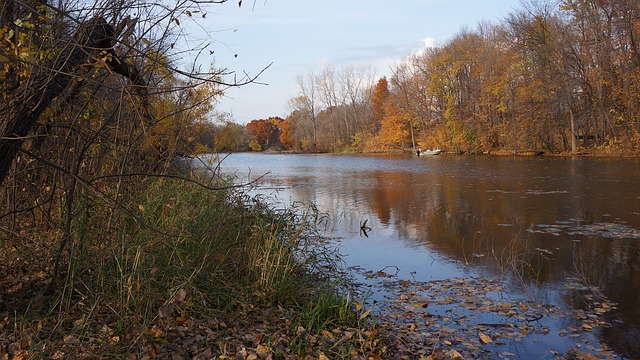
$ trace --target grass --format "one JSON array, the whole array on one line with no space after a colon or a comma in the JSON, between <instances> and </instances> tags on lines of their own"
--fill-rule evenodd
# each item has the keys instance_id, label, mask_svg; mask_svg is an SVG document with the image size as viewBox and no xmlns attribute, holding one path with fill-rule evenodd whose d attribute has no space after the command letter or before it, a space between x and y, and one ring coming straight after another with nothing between
<instances>
[{"instance_id":1,"label":"grass","mask_svg":"<svg viewBox=\"0 0 640 360\"><path fill-rule=\"evenodd\" d=\"M333 274L340 264L338 255L328 250L317 228L323 219L313 207L276 211L258 198L251 198L242 192L228 189L212 191L193 183L170 179L146 179L123 194L119 200L128 212L86 192L77 194L74 206L71 247L64 259L68 266L61 279L47 278L53 258L31 259L33 264L23 264L24 271L29 272L31 288L12 289L4 286L2 295L23 299L4 307L1 324L4 338L0 345L0 355L50 357L70 356L125 357L155 357L162 353L181 352L189 356L204 355L233 357L242 351L268 351L277 358L289 354L300 357L322 351L350 356L362 348L362 342L319 336L356 329L364 333L368 326L359 318L358 311L342 296ZM59 238L49 237L35 226L31 231L40 234L38 240L53 246ZM18 257L5 240L3 253L5 260ZM35 270L42 278L33 277Z\"/></svg>"}]
</instances>

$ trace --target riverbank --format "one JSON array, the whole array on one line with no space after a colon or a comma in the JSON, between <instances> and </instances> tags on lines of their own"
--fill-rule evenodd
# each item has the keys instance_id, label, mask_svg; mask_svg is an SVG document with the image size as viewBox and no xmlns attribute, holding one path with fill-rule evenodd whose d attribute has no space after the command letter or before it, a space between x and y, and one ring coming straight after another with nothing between
<instances>
[{"instance_id":1,"label":"riverbank","mask_svg":"<svg viewBox=\"0 0 640 360\"><path fill-rule=\"evenodd\" d=\"M322 217L309 207L277 212L265 203L221 182L200 178L184 179L167 177L158 179L147 178L121 186L129 187L117 205L86 193L79 195L75 208L70 252L58 253L60 238L55 230L49 231L36 224L23 223L15 239L3 239L0 267L0 358L18 359L37 358L114 358L171 359L190 358L249 359L342 358L380 352L380 341L373 336L375 329L363 308L345 297L344 285L334 275L340 260L316 231L316 222ZM54 270L56 261L66 264L56 276Z\"/></svg>"},{"instance_id":2,"label":"riverbank","mask_svg":"<svg viewBox=\"0 0 640 360\"><path fill-rule=\"evenodd\" d=\"M568 157L636 157L640 156L640 151L634 151L626 149L600 148L581 148L575 152L566 151L530 150L517 149L519 150L498 149L479 151L470 151L460 150L442 149L440 154L447 155L467 155L490 156L545 156ZM363 153L349 150L336 152L333 154L345 154L349 155L362 154L369 155L392 154L400 154L415 155L415 150L410 149L388 151L384 152L371 152ZM305 152L290 150L281 150L267 149L261 153L274 154L304 154Z\"/></svg>"}]
</instances>

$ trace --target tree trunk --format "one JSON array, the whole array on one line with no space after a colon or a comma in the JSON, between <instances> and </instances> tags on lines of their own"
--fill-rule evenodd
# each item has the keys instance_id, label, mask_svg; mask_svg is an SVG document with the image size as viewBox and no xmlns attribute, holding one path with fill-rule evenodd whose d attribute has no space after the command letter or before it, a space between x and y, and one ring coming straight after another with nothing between
<instances>
[{"instance_id":1,"label":"tree trunk","mask_svg":"<svg viewBox=\"0 0 640 360\"><path fill-rule=\"evenodd\" d=\"M570 118L571 138L571 150L574 154L577 150L576 140L575 125L574 116L573 112L571 108L569 108Z\"/></svg>"},{"instance_id":2,"label":"tree trunk","mask_svg":"<svg viewBox=\"0 0 640 360\"><path fill-rule=\"evenodd\" d=\"M27 136L35 126L40 116L50 105L53 100L67 89L78 69L90 60L90 55L102 50L111 52L115 42L115 32L113 27L100 17L95 17L78 27L74 39L70 39L50 66L41 68L27 81L23 82L12 100L0 109L0 187L9 173L13 163ZM118 59L108 63L114 71L130 78L136 83L142 83L136 71Z\"/></svg>"}]
</instances>

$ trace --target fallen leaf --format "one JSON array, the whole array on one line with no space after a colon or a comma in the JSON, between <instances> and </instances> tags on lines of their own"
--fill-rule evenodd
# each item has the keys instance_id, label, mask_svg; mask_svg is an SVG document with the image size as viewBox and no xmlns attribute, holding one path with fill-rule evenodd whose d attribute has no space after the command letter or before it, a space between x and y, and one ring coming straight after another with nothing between
<instances>
[{"instance_id":1,"label":"fallen leaf","mask_svg":"<svg viewBox=\"0 0 640 360\"><path fill-rule=\"evenodd\" d=\"M116 335L109 339L109 344L113 346L114 345L118 344L120 341L120 337Z\"/></svg>"},{"instance_id":2,"label":"fallen leaf","mask_svg":"<svg viewBox=\"0 0 640 360\"><path fill-rule=\"evenodd\" d=\"M483 344L488 344L493 342L493 341L490 336L487 335L483 333L478 333L480 341Z\"/></svg>"},{"instance_id":3,"label":"fallen leaf","mask_svg":"<svg viewBox=\"0 0 640 360\"><path fill-rule=\"evenodd\" d=\"M172 208L170 204L165 204L163 210L163 216L168 216L171 209Z\"/></svg>"},{"instance_id":4,"label":"fallen leaf","mask_svg":"<svg viewBox=\"0 0 640 360\"><path fill-rule=\"evenodd\" d=\"M158 309L158 314L160 318L167 318L171 315L173 311L173 307L170 305L166 305L168 306L163 306Z\"/></svg>"},{"instance_id":5,"label":"fallen leaf","mask_svg":"<svg viewBox=\"0 0 640 360\"><path fill-rule=\"evenodd\" d=\"M370 309L364 312L364 313L360 315L359 320L363 320L365 318L371 313L372 309Z\"/></svg>"},{"instance_id":6,"label":"fallen leaf","mask_svg":"<svg viewBox=\"0 0 640 360\"><path fill-rule=\"evenodd\" d=\"M74 344L78 342L77 338L73 335L68 335L64 337L63 340L65 344Z\"/></svg>"},{"instance_id":7,"label":"fallen leaf","mask_svg":"<svg viewBox=\"0 0 640 360\"><path fill-rule=\"evenodd\" d=\"M321 333L322 334L328 338L332 338L334 337L333 333L329 332L331 331L326 330L322 330Z\"/></svg>"},{"instance_id":8,"label":"fallen leaf","mask_svg":"<svg viewBox=\"0 0 640 360\"><path fill-rule=\"evenodd\" d=\"M375 334L375 332L373 331L363 331L362 334L366 339L371 340Z\"/></svg>"},{"instance_id":9,"label":"fallen leaf","mask_svg":"<svg viewBox=\"0 0 640 360\"><path fill-rule=\"evenodd\" d=\"M259 358L264 359L268 356L270 352L268 348L265 346L261 344L257 346L256 350L256 354L257 354Z\"/></svg>"},{"instance_id":10,"label":"fallen leaf","mask_svg":"<svg viewBox=\"0 0 640 360\"><path fill-rule=\"evenodd\" d=\"M65 358L66 354L64 352L57 350L51 357L51 359L53 359L57 360Z\"/></svg>"},{"instance_id":11,"label":"fallen leaf","mask_svg":"<svg viewBox=\"0 0 640 360\"><path fill-rule=\"evenodd\" d=\"M462 359L463 357L460 353L453 349L451 349L449 353L449 357L453 359Z\"/></svg>"},{"instance_id":12,"label":"fallen leaf","mask_svg":"<svg viewBox=\"0 0 640 360\"><path fill-rule=\"evenodd\" d=\"M427 308L429 304L428 302L422 302L414 304L414 308Z\"/></svg>"},{"instance_id":13,"label":"fallen leaf","mask_svg":"<svg viewBox=\"0 0 640 360\"><path fill-rule=\"evenodd\" d=\"M149 331L149 335L154 338L162 338L166 335L165 334L162 330L155 328L151 328Z\"/></svg>"},{"instance_id":14,"label":"fallen leaf","mask_svg":"<svg viewBox=\"0 0 640 360\"><path fill-rule=\"evenodd\" d=\"M176 294L174 298L177 302L182 302L186 299L187 293L187 291L183 288L181 288Z\"/></svg>"}]
</instances>

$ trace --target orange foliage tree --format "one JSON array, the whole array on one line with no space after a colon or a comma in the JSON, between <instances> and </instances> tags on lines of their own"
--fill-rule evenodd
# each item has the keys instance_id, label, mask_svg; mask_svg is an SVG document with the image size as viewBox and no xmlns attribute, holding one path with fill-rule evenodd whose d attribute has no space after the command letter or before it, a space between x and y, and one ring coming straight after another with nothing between
<instances>
[{"instance_id":1,"label":"orange foliage tree","mask_svg":"<svg viewBox=\"0 0 640 360\"><path fill-rule=\"evenodd\" d=\"M297 148L297 143L295 140L293 130L294 132L294 128L291 124L291 122L285 119L280 124L280 136L279 140L284 150L291 150Z\"/></svg>"},{"instance_id":2,"label":"orange foliage tree","mask_svg":"<svg viewBox=\"0 0 640 360\"><path fill-rule=\"evenodd\" d=\"M371 100L372 113L372 117L379 125L386 116L386 108L387 102L390 96L389 85L386 77L382 77L377 83L374 88Z\"/></svg>"},{"instance_id":3,"label":"orange foliage tree","mask_svg":"<svg viewBox=\"0 0 640 360\"><path fill-rule=\"evenodd\" d=\"M253 120L246 125L248 131L251 136L252 149L258 151L279 146L280 144L280 133L281 135L280 125L284 120L279 117L270 117L272 118Z\"/></svg>"},{"instance_id":4,"label":"orange foliage tree","mask_svg":"<svg viewBox=\"0 0 640 360\"><path fill-rule=\"evenodd\" d=\"M388 101L385 107L385 116L382 120L381 124L381 128L376 138L380 146L380 150L388 151L389 150L401 150L405 148L410 141L410 132L411 116L397 107L394 103Z\"/></svg>"}]
</instances>

